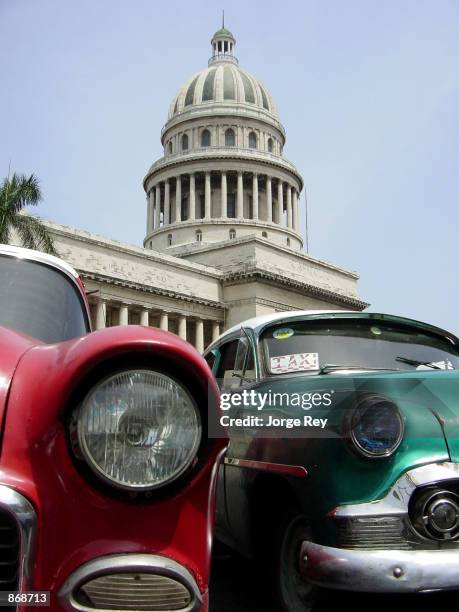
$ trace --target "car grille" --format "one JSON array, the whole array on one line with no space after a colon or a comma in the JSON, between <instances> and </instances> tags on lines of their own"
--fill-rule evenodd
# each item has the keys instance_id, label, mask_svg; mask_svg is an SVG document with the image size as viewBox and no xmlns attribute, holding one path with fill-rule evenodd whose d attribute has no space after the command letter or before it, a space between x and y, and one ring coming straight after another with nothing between
<instances>
[{"instance_id":1,"label":"car grille","mask_svg":"<svg viewBox=\"0 0 459 612\"><path fill-rule=\"evenodd\" d=\"M76 601L81 605L90 610L139 611L151 612L172 611L180 611L189 610L192 602L192 594L185 585L170 577L159 575L143 573L119 573L100 576L81 585L75 596Z\"/></svg>"},{"instance_id":2,"label":"car grille","mask_svg":"<svg viewBox=\"0 0 459 612\"><path fill-rule=\"evenodd\" d=\"M0 591L18 591L19 573L20 537L18 528L13 516L4 510L0 510ZM14 610L15 606L8 609Z\"/></svg>"},{"instance_id":3,"label":"car grille","mask_svg":"<svg viewBox=\"0 0 459 612\"><path fill-rule=\"evenodd\" d=\"M363 549L384 550L389 549L408 550L412 547L406 536L403 520L398 517L363 517L350 520L337 521L337 536L340 547L350 549Z\"/></svg>"}]
</instances>

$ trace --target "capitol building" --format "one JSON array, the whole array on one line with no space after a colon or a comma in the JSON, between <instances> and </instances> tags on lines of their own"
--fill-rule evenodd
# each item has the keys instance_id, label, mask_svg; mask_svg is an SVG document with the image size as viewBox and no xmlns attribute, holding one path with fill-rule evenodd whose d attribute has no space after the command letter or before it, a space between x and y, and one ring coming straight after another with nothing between
<instances>
[{"instance_id":1,"label":"capitol building","mask_svg":"<svg viewBox=\"0 0 459 612\"><path fill-rule=\"evenodd\" d=\"M151 325L174 332L192 343L201 351L226 328L255 315L298 309L336 309L361 310L367 306L358 295L356 274L337 265L321 261L303 252L303 239L300 232L302 177L294 165L283 156L286 133L271 95L266 86L239 65L236 55L236 39L224 26L212 36L208 67L194 74L178 91L171 103L167 121L161 131L163 156L152 164L144 178L146 230L142 248L50 222L46 222L60 255L80 272L88 290L95 328L127 324Z\"/></svg>"}]
</instances>

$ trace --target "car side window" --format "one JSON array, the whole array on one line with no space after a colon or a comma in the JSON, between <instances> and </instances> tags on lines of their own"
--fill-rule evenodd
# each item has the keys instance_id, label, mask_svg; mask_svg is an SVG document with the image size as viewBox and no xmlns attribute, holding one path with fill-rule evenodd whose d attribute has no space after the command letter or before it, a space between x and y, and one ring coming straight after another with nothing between
<instances>
[{"instance_id":1,"label":"car side window","mask_svg":"<svg viewBox=\"0 0 459 612\"><path fill-rule=\"evenodd\" d=\"M221 388L230 389L237 388L249 380L255 379L255 370L253 353L247 337L244 335L238 339L232 340L224 344L220 348L220 359L217 371L215 374Z\"/></svg>"},{"instance_id":2,"label":"car side window","mask_svg":"<svg viewBox=\"0 0 459 612\"><path fill-rule=\"evenodd\" d=\"M216 359L216 354L212 351L205 355L204 358L208 365L211 370L213 371Z\"/></svg>"},{"instance_id":3,"label":"car side window","mask_svg":"<svg viewBox=\"0 0 459 612\"><path fill-rule=\"evenodd\" d=\"M248 338L245 334L240 337L237 351L235 367L235 373L241 384L249 382L255 379L255 372L254 357L251 345Z\"/></svg>"},{"instance_id":4,"label":"car side window","mask_svg":"<svg viewBox=\"0 0 459 612\"><path fill-rule=\"evenodd\" d=\"M219 346L220 358L217 370L215 374L218 383L221 388L229 388L233 386L239 386L239 379L234 377L233 377L239 341L240 340L236 339Z\"/></svg>"}]
</instances>

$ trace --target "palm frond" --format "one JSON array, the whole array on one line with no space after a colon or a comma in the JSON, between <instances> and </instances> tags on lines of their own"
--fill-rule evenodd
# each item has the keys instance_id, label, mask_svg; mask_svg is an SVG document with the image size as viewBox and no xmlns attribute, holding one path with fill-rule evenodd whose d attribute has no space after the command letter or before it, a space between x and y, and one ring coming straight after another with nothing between
<instances>
[{"instance_id":1,"label":"palm frond","mask_svg":"<svg viewBox=\"0 0 459 612\"><path fill-rule=\"evenodd\" d=\"M53 255L58 255L53 240L46 227L39 218L28 215L18 214L12 219L12 225L16 231L21 242L24 247L43 251Z\"/></svg>"},{"instance_id":2,"label":"palm frond","mask_svg":"<svg viewBox=\"0 0 459 612\"><path fill-rule=\"evenodd\" d=\"M33 173L27 177L26 175L13 173L11 177L5 178L0 189L0 209L11 210L18 212L27 206L35 206L41 201L42 195L38 179Z\"/></svg>"}]
</instances>

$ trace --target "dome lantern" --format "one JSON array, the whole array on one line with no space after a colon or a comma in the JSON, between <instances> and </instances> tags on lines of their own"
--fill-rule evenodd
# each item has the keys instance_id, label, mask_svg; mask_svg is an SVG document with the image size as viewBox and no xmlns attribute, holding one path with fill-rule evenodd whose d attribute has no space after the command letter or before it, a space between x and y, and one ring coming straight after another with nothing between
<instances>
[{"instance_id":1,"label":"dome lantern","mask_svg":"<svg viewBox=\"0 0 459 612\"><path fill-rule=\"evenodd\" d=\"M222 26L213 36L211 41L212 49L212 56L209 60L208 64L210 65L216 62L227 61L238 64L238 61L234 55L234 48L236 44L236 41L233 35L229 30L225 28L224 19L224 13L223 11Z\"/></svg>"}]
</instances>

